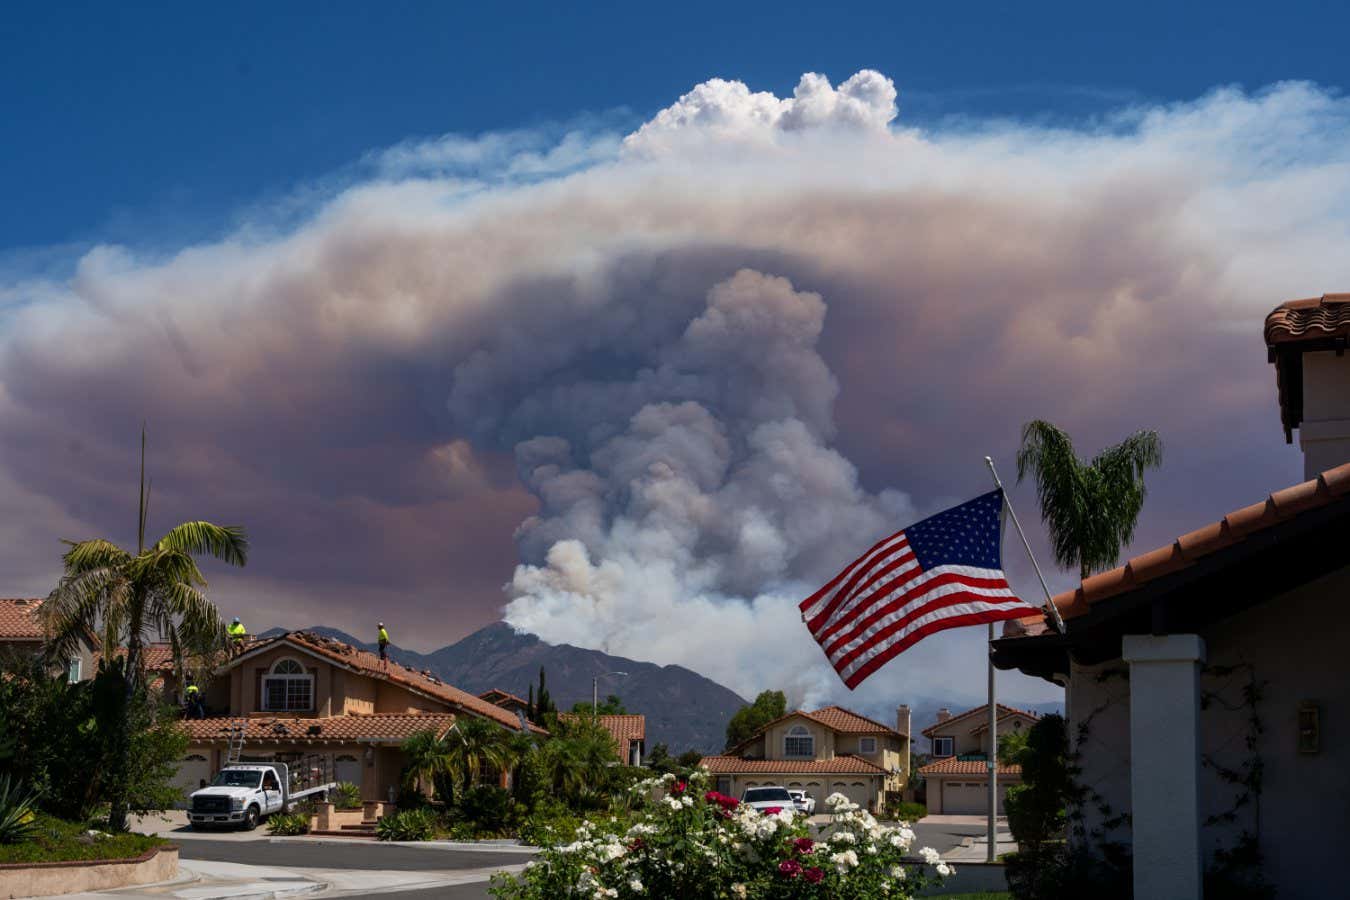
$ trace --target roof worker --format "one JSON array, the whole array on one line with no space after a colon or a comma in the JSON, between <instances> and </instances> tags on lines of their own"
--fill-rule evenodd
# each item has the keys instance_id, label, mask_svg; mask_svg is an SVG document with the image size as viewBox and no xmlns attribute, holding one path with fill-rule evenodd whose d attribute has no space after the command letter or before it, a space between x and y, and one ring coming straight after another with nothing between
<instances>
[{"instance_id":1,"label":"roof worker","mask_svg":"<svg viewBox=\"0 0 1350 900\"><path fill-rule=\"evenodd\" d=\"M237 652L242 646L248 635L246 627L241 623L240 618L236 616L227 628L227 633L230 643L231 649Z\"/></svg>"},{"instance_id":2,"label":"roof worker","mask_svg":"<svg viewBox=\"0 0 1350 900\"><path fill-rule=\"evenodd\" d=\"M188 678L185 690L185 696L187 708L187 715L191 718L202 719L205 717L204 712L204 707L200 690L192 678Z\"/></svg>"},{"instance_id":3,"label":"roof worker","mask_svg":"<svg viewBox=\"0 0 1350 900\"><path fill-rule=\"evenodd\" d=\"M378 625L377 640L379 652L379 656L383 664L387 667L389 636L382 621Z\"/></svg>"}]
</instances>

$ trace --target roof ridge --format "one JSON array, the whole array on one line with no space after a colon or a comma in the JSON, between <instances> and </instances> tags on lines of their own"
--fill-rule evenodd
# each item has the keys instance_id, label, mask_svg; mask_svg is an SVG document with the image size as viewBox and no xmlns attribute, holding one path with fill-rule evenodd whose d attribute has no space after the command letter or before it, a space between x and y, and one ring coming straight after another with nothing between
<instances>
[{"instance_id":1,"label":"roof ridge","mask_svg":"<svg viewBox=\"0 0 1350 900\"><path fill-rule=\"evenodd\" d=\"M1350 495L1350 466L1349 462L1318 473L1314 477L1267 494L1264 500L1231 511L1218 519L1175 538L1172 543L1133 556L1120 566L1087 577L1077 587L1055 594L1053 601L1065 620L1086 614L1093 603L1124 593L1160 577L1190 566L1203 557L1240 542L1249 536ZM1017 621L1025 627L1045 620L1042 616L1030 616Z\"/></svg>"}]
</instances>

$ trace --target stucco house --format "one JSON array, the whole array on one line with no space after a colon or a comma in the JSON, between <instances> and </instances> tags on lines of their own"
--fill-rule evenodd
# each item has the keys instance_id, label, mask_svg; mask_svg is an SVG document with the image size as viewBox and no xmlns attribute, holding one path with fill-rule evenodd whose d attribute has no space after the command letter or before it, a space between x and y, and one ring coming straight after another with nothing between
<instances>
[{"instance_id":1,"label":"stucco house","mask_svg":"<svg viewBox=\"0 0 1350 900\"><path fill-rule=\"evenodd\" d=\"M242 761L274 761L317 760L327 776L357 784L367 802L389 801L396 792L405 760L400 747L414 733L429 730L444 734L463 716L485 718L511 730L547 734L517 714L443 682L432 674L381 661L376 655L335 640L306 632L292 632L252 642L217 669L203 691L208 718L184 720L191 744L176 781L184 790L195 790L202 779L208 779L223 765L242 732L242 745L233 748ZM166 689L172 695L179 691L171 672L165 672Z\"/></svg>"},{"instance_id":2,"label":"stucco house","mask_svg":"<svg viewBox=\"0 0 1350 900\"><path fill-rule=\"evenodd\" d=\"M1266 320L1267 357L1276 367L1281 419L1287 441L1300 429L1306 480L1229 513L1054 598L1068 629L1061 636L1039 616L1009 623L994 647L994 664L1065 684L1067 712L1089 801L1083 808L1087 825L1132 848L1135 898L1193 900L1202 896L1202 872L1215 866L1221 852L1245 845L1260 850L1259 873L1287 900L1324 897L1350 825L1350 618L1344 614L1350 595L1350 355L1350 294L1283 303Z\"/></svg>"},{"instance_id":3,"label":"stucco house","mask_svg":"<svg viewBox=\"0 0 1350 900\"><path fill-rule=\"evenodd\" d=\"M44 632L37 613L44 602L44 598L0 598L0 651L5 651L36 655L42 652L44 641ZM78 652L64 665L69 678L72 682L92 679L96 673L99 641L90 634L81 639Z\"/></svg>"},{"instance_id":4,"label":"stucco house","mask_svg":"<svg viewBox=\"0 0 1350 900\"><path fill-rule=\"evenodd\" d=\"M996 748L991 749L989 737L989 705L985 704L955 715L945 708L938 712L936 722L921 733L931 741L933 761L916 772L924 776L927 787L927 806L931 814L988 814L988 759L996 757ZM998 735L1023 732L1031 727L1039 717L1036 713L998 704ZM1021 766L998 764L997 771L999 793L997 814L1003 815L1003 799L1007 788L1021 781Z\"/></svg>"},{"instance_id":5,"label":"stucco house","mask_svg":"<svg viewBox=\"0 0 1350 900\"><path fill-rule=\"evenodd\" d=\"M888 799L899 799L908 779L910 766L910 709L900 705L895 728L838 706L830 706L812 711L797 710L767 724L762 730L724 754L704 757L700 765L715 777L717 791L737 797L747 788L770 784L809 791L823 812L823 799L836 792L878 814Z\"/></svg>"}]
</instances>

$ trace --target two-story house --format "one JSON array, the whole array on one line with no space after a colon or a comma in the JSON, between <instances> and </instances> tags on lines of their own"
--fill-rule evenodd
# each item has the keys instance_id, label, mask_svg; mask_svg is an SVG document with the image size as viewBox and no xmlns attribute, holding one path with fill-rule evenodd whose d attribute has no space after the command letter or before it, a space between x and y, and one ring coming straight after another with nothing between
<instances>
[{"instance_id":1,"label":"two-story house","mask_svg":"<svg viewBox=\"0 0 1350 900\"><path fill-rule=\"evenodd\" d=\"M715 777L717 791L737 797L747 788L770 785L807 790L817 801L817 811L824 812L823 801L829 794L840 793L873 812L880 813L888 799L899 799L908 779L910 754L910 714L908 706L898 707L896 728L835 705L812 711L797 710L769 723L752 737L721 755L704 757L700 765Z\"/></svg>"},{"instance_id":2,"label":"two-story house","mask_svg":"<svg viewBox=\"0 0 1350 900\"><path fill-rule=\"evenodd\" d=\"M988 761L998 755L989 738L989 704L954 715L946 707L938 712L937 721L921 733L931 741L933 762L920 768L917 773L924 776L927 787L927 804L930 814L988 814ZM998 704L997 734L1020 733L1030 728L1039 717L1036 713ZM1007 787L1021 782L1021 766L998 764L997 771L999 790L997 814L1003 815L1003 800Z\"/></svg>"},{"instance_id":3,"label":"two-story house","mask_svg":"<svg viewBox=\"0 0 1350 900\"><path fill-rule=\"evenodd\" d=\"M317 756L336 779L359 785L365 801L390 801L397 793L405 761L400 746L412 735L427 729L443 735L463 716L483 717L510 730L546 734L518 714L451 686L425 671L415 671L344 643L308 632L293 632L252 642L217 669L203 693L209 717L185 720L191 743L179 773L178 784L187 791L194 790L228 760L232 734L242 728L243 744L235 753L242 761L293 761ZM166 689L173 695L179 689L166 674Z\"/></svg>"},{"instance_id":4,"label":"two-story house","mask_svg":"<svg viewBox=\"0 0 1350 900\"><path fill-rule=\"evenodd\" d=\"M0 598L0 653L5 651L36 655L42 652L44 645L44 632L38 613L44 602L43 598ZM78 651L63 665L70 681L74 682L92 679L96 671L99 646L97 638L90 634L81 639Z\"/></svg>"}]
</instances>

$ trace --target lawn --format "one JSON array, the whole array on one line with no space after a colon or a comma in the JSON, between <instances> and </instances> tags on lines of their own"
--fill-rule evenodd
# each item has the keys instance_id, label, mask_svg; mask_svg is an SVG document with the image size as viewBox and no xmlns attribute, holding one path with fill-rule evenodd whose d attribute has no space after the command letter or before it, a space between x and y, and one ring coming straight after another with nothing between
<instances>
[{"instance_id":1,"label":"lawn","mask_svg":"<svg viewBox=\"0 0 1350 900\"><path fill-rule=\"evenodd\" d=\"M153 847L169 843L160 837L137 834L114 834L90 835L88 824L67 821L39 813L36 817L37 830L32 839L14 844L0 844L0 864L84 860L122 859L137 857Z\"/></svg>"},{"instance_id":2,"label":"lawn","mask_svg":"<svg viewBox=\"0 0 1350 900\"><path fill-rule=\"evenodd\" d=\"M929 900L1012 900L1012 894L1005 892L981 892L973 893L933 895Z\"/></svg>"}]
</instances>

